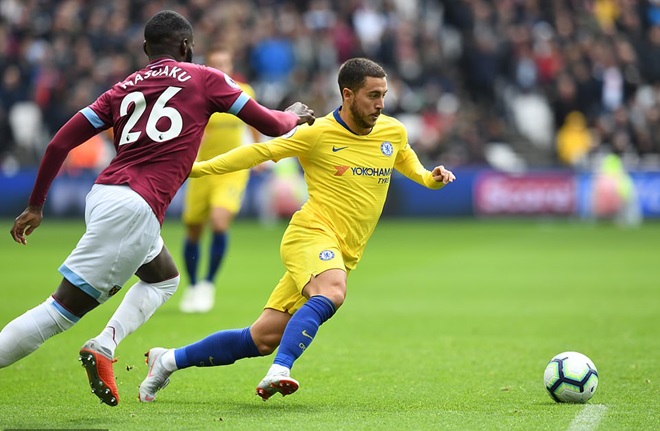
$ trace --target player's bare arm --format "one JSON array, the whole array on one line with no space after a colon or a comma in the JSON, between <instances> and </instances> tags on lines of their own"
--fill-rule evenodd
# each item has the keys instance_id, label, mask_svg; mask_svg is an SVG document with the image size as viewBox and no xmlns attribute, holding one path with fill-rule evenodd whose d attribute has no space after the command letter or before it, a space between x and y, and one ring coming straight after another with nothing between
<instances>
[{"instance_id":1,"label":"player's bare arm","mask_svg":"<svg viewBox=\"0 0 660 431\"><path fill-rule=\"evenodd\" d=\"M312 125L315 120L314 111L312 110L306 105L300 102L296 102L291 105L284 110L295 113L299 118L298 125L308 123L306 124Z\"/></svg>"},{"instance_id":2,"label":"player's bare arm","mask_svg":"<svg viewBox=\"0 0 660 431\"><path fill-rule=\"evenodd\" d=\"M27 244L26 236L30 235L41 223L43 216L42 206L29 205L15 220L10 232L14 240L18 243L25 245Z\"/></svg>"},{"instance_id":3,"label":"player's bare arm","mask_svg":"<svg viewBox=\"0 0 660 431\"><path fill-rule=\"evenodd\" d=\"M449 170L448 170L442 165L433 168L432 174L434 181L438 182L442 182L443 184L447 184L454 181L456 178L454 174Z\"/></svg>"}]
</instances>

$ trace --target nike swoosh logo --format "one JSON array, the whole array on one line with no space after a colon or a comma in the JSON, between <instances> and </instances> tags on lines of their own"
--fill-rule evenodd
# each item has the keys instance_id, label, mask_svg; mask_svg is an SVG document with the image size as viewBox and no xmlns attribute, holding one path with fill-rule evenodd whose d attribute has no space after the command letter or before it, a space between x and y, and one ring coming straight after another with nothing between
<instances>
[{"instance_id":1,"label":"nike swoosh logo","mask_svg":"<svg viewBox=\"0 0 660 431\"><path fill-rule=\"evenodd\" d=\"M309 338L313 340L313 337L306 332L306 330L303 330L302 333L302 335Z\"/></svg>"},{"instance_id":2,"label":"nike swoosh logo","mask_svg":"<svg viewBox=\"0 0 660 431\"><path fill-rule=\"evenodd\" d=\"M152 371L153 371L154 364L153 363L151 367L149 367L147 378L148 377L152 377L153 375Z\"/></svg>"},{"instance_id":3,"label":"nike swoosh logo","mask_svg":"<svg viewBox=\"0 0 660 431\"><path fill-rule=\"evenodd\" d=\"M344 149L348 148L348 146L341 147L337 147L333 146L332 149L333 152L337 152Z\"/></svg>"},{"instance_id":4,"label":"nike swoosh logo","mask_svg":"<svg viewBox=\"0 0 660 431\"><path fill-rule=\"evenodd\" d=\"M152 371L158 359L158 357L154 357L154 359L151 365L152 366L149 366L147 377L152 377L153 375ZM147 357L147 363L148 361L149 357L148 359Z\"/></svg>"}]
</instances>

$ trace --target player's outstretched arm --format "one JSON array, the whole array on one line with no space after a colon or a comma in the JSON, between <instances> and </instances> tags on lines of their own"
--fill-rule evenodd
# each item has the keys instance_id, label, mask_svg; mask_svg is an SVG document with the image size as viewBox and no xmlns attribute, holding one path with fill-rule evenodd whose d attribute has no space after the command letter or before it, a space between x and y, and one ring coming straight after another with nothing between
<instances>
[{"instance_id":1,"label":"player's outstretched arm","mask_svg":"<svg viewBox=\"0 0 660 431\"><path fill-rule=\"evenodd\" d=\"M272 158L272 156L269 150L267 142L241 146L214 157L208 160L194 163L189 176L191 178L196 178L207 175L216 175L223 174L251 168L263 162Z\"/></svg>"},{"instance_id":2,"label":"player's outstretched arm","mask_svg":"<svg viewBox=\"0 0 660 431\"><path fill-rule=\"evenodd\" d=\"M292 130L295 126L306 123L311 124L315 121L314 112L305 105L299 102L294 103L284 111L274 110L269 109L261 105L252 99L249 99L245 105L236 115L239 118L265 135L272 137L280 136Z\"/></svg>"},{"instance_id":3,"label":"player's outstretched arm","mask_svg":"<svg viewBox=\"0 0 660 431\"><path fill-rule=\"evenodd\" d=\"M454 174L449 170L446 169L443 165L439 165L432 170L432 174L434 181L438 182L442 182L443 184L447 184L454 181L456 178Z\"/></svg>"}]
</instances>

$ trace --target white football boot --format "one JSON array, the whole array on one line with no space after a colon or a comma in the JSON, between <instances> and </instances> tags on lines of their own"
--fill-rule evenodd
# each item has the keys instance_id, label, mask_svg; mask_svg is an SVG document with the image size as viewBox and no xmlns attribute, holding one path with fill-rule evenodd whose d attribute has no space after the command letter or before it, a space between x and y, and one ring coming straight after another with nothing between
<instances>
[{"instance_id":1,"label":"white football boot","mask_svg":"<svg viewBox=\"0 0 660 431\"><path fill-rule=\"evenodd\" d=\"M162 363L162 355L171 349L168 349L157 347L151 349L145 354L148 367L148 372L147 376L142 382L139 387L139 400L142 402L151 402L155 400L156 392L166 387L170 383L169 376L173 373L165 368Z\"/></svg>"},{"instance_id":2,"label":"white football boot","mask_svg":"<svg viewBox=\"0 0 660 431\"><path fill-rule=\"evenodd\" d=\"M296 380L290 377L288 370L283 370L276 373L270 373L265 376L258 385L256 389L256 394L260 396L265 401L277 392L284 396L292 394L298 390L300 384Z\"/></svg>"}]
</instances>

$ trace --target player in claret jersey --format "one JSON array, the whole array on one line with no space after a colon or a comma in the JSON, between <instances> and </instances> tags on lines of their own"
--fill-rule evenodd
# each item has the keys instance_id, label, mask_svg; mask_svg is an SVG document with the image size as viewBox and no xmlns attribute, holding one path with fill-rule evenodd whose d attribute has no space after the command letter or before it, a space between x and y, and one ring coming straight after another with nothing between
<instances>
[{"instance_id":1,"label":"player in claret jersey","mask_svg":"<svg viewBox=\"0 0 660 431\"><path fill-rule=\"evenodd\" d=\"M80 357L93 391L105 403L114 407L120 401L112 367L115 349L120 342L144 323L175 291L179 283L179 272L160 235L160 230L166 209L191 170L209 117L216 112L230 112L266 135L278 136L303 123L314 123L314 114L304 104L297 102L285 111L268 110L252 99L230 78L218 70L190 63L193 51L193 31L189 22L175 11L162 11L153 16L144 27L144 50L149 59L148 65L115 85L90 105L71 118L55 135L45 152L27 208L16 219L10 233L16 242L26 245L26 239L40 224L43 218L42 210L48 190L69 151L105 129L113 127L116 155L107 168L101 172L87 197L85 217L86 231L75 248L59 268L63 278L53 295L44 302L8 323L0 333L0 367L6 367L33 352L47 339L69 328L88 312L115 295L134 273L140 280L128 290L123 300L103 331L81 347Z\"/></svg>"}]
</instances>

